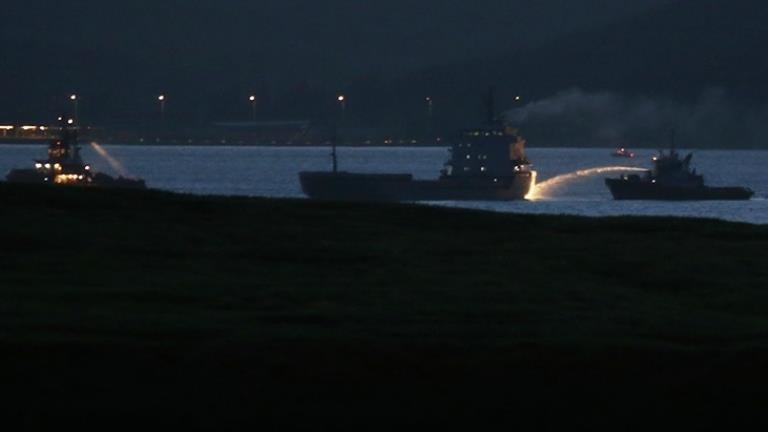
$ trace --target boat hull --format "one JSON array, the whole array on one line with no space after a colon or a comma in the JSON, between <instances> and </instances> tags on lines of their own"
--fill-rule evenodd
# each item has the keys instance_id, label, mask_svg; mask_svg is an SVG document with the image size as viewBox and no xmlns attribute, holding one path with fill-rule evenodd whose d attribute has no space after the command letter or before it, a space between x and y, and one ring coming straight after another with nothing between
<instances>
[{"instance_id":1,"label":"boat hull","mask_svg":"<svg viewBox=\"0 0 768 432\"><path fill-rule=\"evenodd\" d=\"M6 181L10 183L41 184L44 184L49 182L47 178L36 170L32 169L13 169L8 173L6 177Z\"/></svg>"},{"instance_id":2,"label":"boat hull","mask_svg":"<svg viewBox=\"0 0 768 432\"><path fill-rule=\"evenodd\" d=\"M340 172L301 172L299 176L303 192L311 199L345 201L387 201L391 202L408 201L503 201L524 199L529 192L533 181L532 172L524 172L511 177L500 179L496 182L490 178L463 179L416 180L409 174L367 174Z\"/></svg>"},{"instance_id":3,"label":"boat hull","mask_svg":"<svg viewBox=\"0 0 768 432\"><path fill-rule=\"evenodd\" d=\"M614 198L618 200L748 200L755 194L752 190L742 187L719 187L697 186L675 186L649 182L633 181L622 179L606 179L605 182Z\"/></svg>"},{"instance_id":4,"label":"boat hull","mask_svg":"<svg viewBox=\"0 0 768 432\"><path fill-rule=\"evenodd\" d=\"M82 180L69 183L66 185L75 186L102 187L107 188L132 189L146 189L145 181L140 179L132 179L121 177L114 178L108 175L102 173L98 173L89 178L84 176ZM55 184L51 179L38 171L33 169L14 169L9 172L6 177L6 181L10 183L37 184Z\"/></svg>"}]
</instances>

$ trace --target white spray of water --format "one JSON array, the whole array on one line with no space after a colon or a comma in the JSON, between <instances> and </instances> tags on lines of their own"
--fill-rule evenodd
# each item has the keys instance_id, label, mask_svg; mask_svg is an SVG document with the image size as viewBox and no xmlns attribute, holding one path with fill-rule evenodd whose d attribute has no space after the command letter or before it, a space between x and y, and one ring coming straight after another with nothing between
<instances>
[{"instance_id":1,"label":"white spray of water","mask_svg":"<svg viewBox=\"0 0 768 432\"><path fill-rule=\"evenodd\" d=\"M646 169L634 167L620 166L608 166L585 169L559 175L551 178L533 187L531 191L526 198L532 200L540 199L548 197L554 189L558 188L564 184L582 178L612 172L646 171Z\"/></svg>"},{"instance_id":2,"label":"white spray of water","mask_svg":"<svg viewBox=\"0 0 768 432\"><path fill-rule=\"evenodd\" d=\"M91 142L90 145L100 156L104 158L107 162L119 175L124 177L128 177L127 171L123 165L113 157L101 146L95 142Z\"/></svg>"}]
</instances>

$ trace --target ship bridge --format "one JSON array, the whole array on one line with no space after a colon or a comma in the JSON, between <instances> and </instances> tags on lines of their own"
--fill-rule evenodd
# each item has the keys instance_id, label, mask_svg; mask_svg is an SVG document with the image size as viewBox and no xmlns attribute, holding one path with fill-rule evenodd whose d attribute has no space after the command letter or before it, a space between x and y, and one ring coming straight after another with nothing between
<instances>
[{"instance_id":1,"label":"ship bridge","mask_svg":"<svg viewBox=\"0 0 768 432\"><path fill-rule=\"evenodd\" d=\"M451 158L446 164L444 175L452 177L475 177L479 176L500 177L512 176L516 172L528 169L529 163L525 157L524 151L525 141L514 128L492 127L469 129L462 131L459 140L454 143L451 148Z\"/></svg>"}]
</instances>

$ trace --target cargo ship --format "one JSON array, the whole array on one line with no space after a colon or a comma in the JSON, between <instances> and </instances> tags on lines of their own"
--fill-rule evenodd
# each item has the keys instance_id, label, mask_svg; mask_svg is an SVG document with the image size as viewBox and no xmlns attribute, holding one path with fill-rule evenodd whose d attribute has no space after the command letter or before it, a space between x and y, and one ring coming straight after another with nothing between
<instances>
[{"instance_id":1,"label":"cargo ship","mask_svg":"<svg viewBox=\"0 0 768 432\"><path fill-rule=\"evenodd\" d=\"M615 200L748 200L755 194L750 188L736 186L724 187L714 187L705 185L703 175L697 174L695 169L691 169L690 164L692 157L692 153L683 158L672 148L668 153L662 152L652 159L653 168L640 175L635 174L623 175L618 178L607 178L605 182Z\"/></svg>"},{"instance_id":2,"label":"cargo ship","mask_svg":"<svg viewBox=\"0 0 768 432\"><path fill-rule=\"evenodd\" d=\"M331 155L333 164L333 171L300 172L299 177L302 189L309 198L323 200L356 201L485 201L520 200L525 198L535 184L536 174L525 154L525 141L515 128L506 126L491 113L487 126L463 130L449 149L450 157L440 172L439 178L434 180L418 180L409 173L375 174L338 171L335 144ZM489 111L493 113L492 98Z\"/></svg>"}]
</instances>

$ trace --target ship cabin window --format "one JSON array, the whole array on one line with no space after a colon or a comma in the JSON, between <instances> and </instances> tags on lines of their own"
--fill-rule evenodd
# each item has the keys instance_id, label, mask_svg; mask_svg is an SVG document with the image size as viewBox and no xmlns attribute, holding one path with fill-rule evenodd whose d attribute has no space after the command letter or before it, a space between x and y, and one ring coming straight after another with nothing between
<instances>
[{"instance_id":1,"label":"ship cabin window","mask_svg":"<svg viewBox=\"0 0 768 432\"><path fill-rule=\"evenodd\" d=\"M471 159L471 155L469 154L467 154L466 157L466 159L469 159L467 160Z\"/></svg>"},{"instance_id":2,"label":"ship cabin window","mask_svg":"<svg viewBox=\"0 0 768 432\"><path fill-rule=\"evenodd\" d=\"M481 172L485 172L486 171L486 167L485 166L481 166L480 169Z\"/></svg>"},{"instance_id":3,"label":"ship cabin window","mask_svg":"<svg viewBox=\"0 0 768 432\"><path fill-rule=\"evenodd\" d=\"M463 168L465 172L468 172L472 169L468 166L466 166Z\"/></svg>"}]
</instances>

